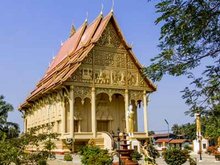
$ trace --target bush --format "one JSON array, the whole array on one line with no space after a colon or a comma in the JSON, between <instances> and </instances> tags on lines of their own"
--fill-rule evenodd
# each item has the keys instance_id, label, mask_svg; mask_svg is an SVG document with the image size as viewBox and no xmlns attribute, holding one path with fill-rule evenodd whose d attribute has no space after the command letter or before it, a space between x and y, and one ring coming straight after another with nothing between
<instances>
[{"instance_id":1,"label":"bush","mask_svg":"<svg viewBox=\"0 0 220 165\"><path fill-rule=\"evenodd\" d=\"M160 157L160 155L158 151L151 142L149 145L148 143L147 151L148 149L149 156L155 159Z\"/></svg>"},{"instance_id":2,"label":"bush","mask_svg":"<svg viewBox=\"0 0 220 165\"><path fill-rule=\"evenodd\" d=\"M64 156L64 160L67 161L72 161L73 158L72 158L71 154L65 154Z\"/></svg>"},{"instance_id":3,"label":"bush","mask_svg":"<svg viewBox=\"0 0 220 165\"><path fill-rule=\"evenodd\" d=\"M186 150L182 150L178 148L168 148L167 150L163 152L163 157L166 163L170 165L181 165L185 163L189 157L189 152Z\"/></svg>"},{"instance_id":4,"label":"bush","mask_svg":"<svg viewBox=\"0 0 220 165\"><path fill-rule=\"evenodd\" d=\"M142 156L138 151L133 151L135 152L131 153L131 156L132 160L137 161L141 160Z\"/></svg>"},{"instance_id":5,"label":"bush","mask_svg":"<svg viewBox=\"0 0 220 165\"><path fill-rule=\"evenodd\" d=\"M196 165L197 164L195 160L193 158L189 157L189 164L192 165Z\"/></svg>"},{"instance_id":6,"label":"bush","mask_svg":"<svg viewBox=\"0 0 220 165\"><path fill-rule=\"evenodd\" d=\"M82 157L81 158L81 163L85 165L111 165L113 160L111 156L109 155L108 150L103 150L96 146L91 146L87 145L89 146L82 147L79 152L79 153Z\"/></svg>"},{"instance_id":7,"label":"bush","mask_svg":"<svg viewBox=\"0 0 220 165\"><path fill-rule=\"evenodd\" d=\"M191 151L192 149L192 147L188 145L186 145L185 144L184 149L187 150Z\"/></svg>"},{"instance_id":8,"label":"bush","mask_svg":"<svg viewBox=\"0 0 220 165\"><path fill-rule=\"evenodd\" d=\"M39 160L38 163L38 165L47 165L47 161L45 160Z\"/></svg>"}]
</instances>

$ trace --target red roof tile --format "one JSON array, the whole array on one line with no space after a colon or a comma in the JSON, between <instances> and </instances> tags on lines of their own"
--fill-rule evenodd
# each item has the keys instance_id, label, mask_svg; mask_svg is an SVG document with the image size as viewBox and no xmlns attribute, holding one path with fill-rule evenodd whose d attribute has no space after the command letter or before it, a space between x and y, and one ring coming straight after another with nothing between
<instances>
[{"instance_id":1,"label":"red roof tile","mask_svg":"<svg viewBox=\"0 0 220 165\"><path fill-rule=\"evenodd\" d=\"M173 139L168 143L177 144L181 144L188 141L187 139Z\"/></svg>"},{"instance_id":2,"label":"red roof tile","mask_svg":"<svg viewBox=\"0 0 220 165\"><path fill-rule=\"evenodd\" d=\"M171 141L173 139L169 138L162 138L157 140L156 139L155 143L163 143L163 142L167 143Z\"/></svg>"},{"instance_id":3,"label":"red roof tile","mask_svg":"<svg viewBox=\"0 0 220 165\"><path fill-rule=\"evenodd\" d=\"M60 50L53 61L52 62L48 69L46 75L45 75L46 77L48 73L64 59L77 48L78 45L81 37L84 32L87 25L87 24L85 21L82 26L76 31L76 33L66 40L61 47Z\"/></svg>"}]
</instances>

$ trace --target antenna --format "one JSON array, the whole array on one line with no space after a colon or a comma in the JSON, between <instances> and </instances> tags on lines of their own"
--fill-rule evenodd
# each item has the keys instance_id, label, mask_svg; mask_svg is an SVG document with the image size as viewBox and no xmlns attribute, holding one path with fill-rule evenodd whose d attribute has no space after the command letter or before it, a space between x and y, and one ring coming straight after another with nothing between
<instances>
[{"instance_id":1,"label":"antenna","mask_svg":"<svg viewBox=\"0 0 220 165\"><path fill-rule=\"evenodd\" d=\"M111 10L112 14L114 10L113 11L114 7L114 0L112 0L112 5Z\"/></svg>"},{"instance_id":2,"label":"antenna","mask_svg":"<svg viewBox=\"0 0 220 165\"><path fill-rule=\"evenodd\" d=\"M103 15L103 7L104 9L103 4L102 2L101 7L100 15Z\"/></svg>"}]
</instances>

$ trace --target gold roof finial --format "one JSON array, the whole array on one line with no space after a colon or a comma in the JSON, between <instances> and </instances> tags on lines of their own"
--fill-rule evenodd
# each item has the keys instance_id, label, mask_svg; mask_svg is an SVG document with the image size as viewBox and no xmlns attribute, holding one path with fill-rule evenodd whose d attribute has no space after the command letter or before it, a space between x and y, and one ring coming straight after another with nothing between
<instances>
[{"instance_id":1,"label":"gold roof finial","mask_svg":"<svg viewBox=\"0 0 220 165\"><path fill-rule=\"evenodd\" d=\"M68 37L71 37L75 34L76 30L73 24L71 26L70 36Z\"/></svg>"},{"instance_id":2,"label":"gold roof finial","mask_svg":"<svg viewBox=\"0 0 220 165\"><path fill-rule=\"evenodd\" d=\"M112 14L114 10L114 0L112 0L112 5L111 10Z\"/></svg>"},{"instance_id":3,"label":"gold roof finial","mask_svg":"<svg viewBox=\"0 0 220 165\"><path fill-rule=\"evenodd\" d=\"M63 41L61 39L60 45L63 46ZM71 35L70 33L70 37L74 34Z\"/></svg>"},{"instance_id":4,"label":"gold roof finial","mask_svg":"<svg viewBox=\"0 0 220 165\"><path fill-rule=\"evenodd\" d=\"M88 22L88 18L89 14L87 10L86 15L85 23L86 22L87 23Z\"/></svg>"},{"instance_id":5,"label":"gold roof finial","mask_svg":"<svg viewBox=\"0 0 220 165\"><path fill-rule=\"evenodd\" d=\"M103 15L103 4L102 2L101 7L100 15Z\"/></svg>"}]
</instances>

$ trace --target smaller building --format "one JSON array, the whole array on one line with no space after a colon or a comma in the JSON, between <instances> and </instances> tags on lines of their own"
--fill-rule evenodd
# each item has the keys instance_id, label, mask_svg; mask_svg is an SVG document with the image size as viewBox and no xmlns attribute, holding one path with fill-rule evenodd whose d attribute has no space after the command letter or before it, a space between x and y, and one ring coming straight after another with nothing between
<instances>
[{"instance_id":1,"label":"smaller building","mask_svg":"<svg viewBox=\"0 0 220 165\"><path fill-rule=\"evenodd\" d=\"M155 147L158 151L162 151L166 149L169 145L169 142L173 139L171 138L159 138L161 139L157 139L155 142Z\"/></svg>"},{"instance_id":2,"label":"smaller building","mask_svg":"<svg viewBox=\"0 0 220 165\"><path fill-rule=\"evenodd\" d=\"M179 148L184 149L184 146L189 145L190 145L190 141L186 139L180 139L164 138L159 138L161 139L157 139L155 142L155 147L158 151L162 151L169 147L175 147Z\"/></svg>"},{"instance_id":3,"label":"smaller building","mask_svg":"<svg viewBox=\"0 0 220 165\"><path fill-rule=\"evenodd\" d=\"M172 139L169 143L169 144L171 147L175 147L179 148L184 149L184 146L189 145L190 145L190 141L186 139Z\"/></svg>"},{"instance_id":4,"label":"smaller building","mask_svg":"<svg viewBox=\"0 0 220 165\"><path fill-rule=\"evenodd\" d=\"M152 137L155 143L158 139L170 138L173 139L177 138L176 137L174 134L170 133L159 133L161 134L156 134L152 135Z\"/></svg>"}]
</instances>

